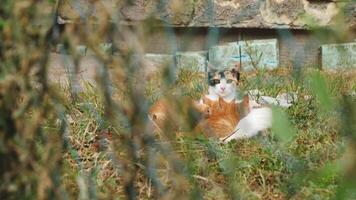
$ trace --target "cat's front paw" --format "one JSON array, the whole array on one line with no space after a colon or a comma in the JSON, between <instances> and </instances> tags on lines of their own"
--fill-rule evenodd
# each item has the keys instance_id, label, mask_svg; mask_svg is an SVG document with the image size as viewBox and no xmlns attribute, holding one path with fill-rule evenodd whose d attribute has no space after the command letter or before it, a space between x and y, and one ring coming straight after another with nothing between
<instances>
[{"instance_id":1,"label":"cat's front paw","mask_svg":"<svg viewBox=\"0 0 356 200\"><path fill-rule=\"evenodd\" d=\"M200 102L192 102L195 104L193 104L196 109L197 110L204 115L211 115L211 109L208 105L203 102L203 100L198 101Z\"/></svg>"}]
</instances>

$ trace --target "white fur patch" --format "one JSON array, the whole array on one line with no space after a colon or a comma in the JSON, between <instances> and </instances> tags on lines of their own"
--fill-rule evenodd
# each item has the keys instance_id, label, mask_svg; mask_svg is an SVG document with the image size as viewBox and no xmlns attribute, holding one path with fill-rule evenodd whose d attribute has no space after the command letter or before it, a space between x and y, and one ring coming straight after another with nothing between
<instances>
[{"instance_id":1,"label":"white fur patch","mask_svg":"<svg viewBox=\"0 0 356 200\"><path fill-rule=\"evenodd\" d=\"M250 113L245 117L241 119L232 134L226 138L222 140L227 143L228 142L235 139L245 138L249 138L254 136L258 134L259 132L271 127L272 125L272 112L271 108L263 107L265 108L262 108L252 109Z\"/></svg>"},{"instance_id":2,"label":"white fur patch","mask_svg":"<svg viewBox=\"0 0 356 200\"><path fill-rule=\"evenodd\" d=\"M229 102L228 103L232 101L236 98L236 88L235 84L227 84L225 80L223 79L222 83L215 86L209 86L209 88L208 95L204 96L210 100L215 101L219 99L219 98L223 98L225 102ZM222 85L226 88L224 93L223 94L220 90L221 85Z\"/></svg>"}]
</instances>

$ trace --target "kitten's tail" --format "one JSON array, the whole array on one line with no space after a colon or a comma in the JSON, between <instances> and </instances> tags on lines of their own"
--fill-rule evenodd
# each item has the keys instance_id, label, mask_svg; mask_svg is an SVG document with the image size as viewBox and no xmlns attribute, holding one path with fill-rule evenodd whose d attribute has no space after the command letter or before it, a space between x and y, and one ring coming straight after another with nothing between
<instances>
[{"instance_id":1,"label":"kitten's tail","mask_svg":"<svg viewBox=\"0 0 356 200\"><path fill-rule=\"evenodd\" d=\"M258 134L259 132L271 127L272 123L272 112L271 108L265 107L261 108L252 109L250 113L245 117L241 119L234 130L232 134L227 137L223 139L223 142L228 142L235 139L248 138L252 137Z\"/></svg>"}]
</instances>

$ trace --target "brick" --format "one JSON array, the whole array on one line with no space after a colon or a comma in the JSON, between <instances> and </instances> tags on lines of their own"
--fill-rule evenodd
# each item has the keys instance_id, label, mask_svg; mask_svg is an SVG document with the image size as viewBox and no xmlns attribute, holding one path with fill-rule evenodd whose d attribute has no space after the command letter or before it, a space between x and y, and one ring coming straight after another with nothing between
<instances>
[{"instance_id":1,"label":"brick","mask_svg":"<svg viewBox=\"0 0 356 200\"><path fill-rule=\"evenodd\" d=\"M209 49L209 61L219 61L221 64L220 68L223 68L227 66L230 62L239 61L240 55L239 51L239 46L237 42L232 42L222 45L214 46Z\"/></svg>"},{"instance_id":2,"label":"brick","mask_svg":"<svg viewBox=\"0 0 356 200\"><path fill-rule=\"evenodd\" d=\"M144 75L147 76L155 72L161 71L163 68L168 67L173 68L174 66L174 56L173 56L169 54L146 54L143 56L144 68Z\"/></svg>"},{"instance_id":3,"label":"brick","mask_svg":"<svg viewBox=\"0 0 356 200\"><path fill-rule=\"evenodd\" d=\"M356 42L352 42L354 43L334 44L321 45L322 59L322 67L325 69L341 69L356 68Z\"/></svg>"},{"instance_id":4,"label":"brick","mask_svg":"<svg viewBox=\"0 0 356 200\"><path fill-rule=\"evenodd\" d=\"M178 52L176 55L176 63L178 68L191 69L189 70L205 72L206 71L207 59L207 51L190 51L186 52Z\"/></svg>"},{"instance_id":5,"label":"brick","mask_svg":"<svg viewBox=\"0 0 356 200\"><path fill-rule=\"evenodd\" d=\"M209 60L218 60L224 65L220 67L225 67L231 64L231 62L240 62L241 58L242 65L242 69L247 71L254 69L252 64L254 61L257 68L262 68L273 69L278 67L279 63L279 55L278 44L277 39L270 39L266 40L256 40L244 41L228 43L224 45L215 46L209 49ZM241 51L241 56L239 55Z\"/></svg>"},{"instance_id":6,"label":"brick","mask_svg":"<svg viewBox=\"0 0 356 200\"><path fill-rule=\"evenodd\" d=\"M278 44L277 39L269 39L265 40L258 40L242 41L238 42L241 48L241 55L242 69L247 71L250 70L254 69L253 64L254 62L255 67L260 68L273 69L278 67L279 65L279 55Z\"/></svg>"}]
</instances>

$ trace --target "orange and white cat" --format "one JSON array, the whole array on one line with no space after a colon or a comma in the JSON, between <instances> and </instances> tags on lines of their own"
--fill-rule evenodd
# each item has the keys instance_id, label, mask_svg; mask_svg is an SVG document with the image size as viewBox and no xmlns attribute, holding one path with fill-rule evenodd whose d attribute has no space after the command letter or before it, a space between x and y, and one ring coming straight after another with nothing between
<instances>
[{"instance_id":1,"label":"orange and white cat","mask_svg":"<svg viewBox=\"0 0 356 200\"><path fill-rule=\"evenodd\" d=\"M236 139L250 137L259 134L257 133L271 126L271 108L251 108L248 96L245 96L242 101L237 101L237 92L240 81L240 69L239 64L232 68L218 70L218 66L209 65L208 80L209 87L208 94L204 95L199 102L193 102L193 107L201 113L202 113L202 118L195 129L197 132L201 132L208 137L218 138L226 142ZM160 129L170 124L171 126L176 112L172 111L172 105L170 105L168 101L163 99L157 102L150 108L149 115L152 122Z\"/></svg>"},{"instance_id":2,"label":"orange and white cat","mask_svg":"<svg viewBox=\"0 0 356 200\"><path fill-rule=\"evenodd\" d=\"M223 105L220 111L213 111L211 116L206 119L205 132L209 133L210 130L213 134L210 135L218 138L224 142L228 142L232 140L252 137L258 134L258 133L271 127L272 123L272 110L268 107L254 106L258 105L256 102L250 103L248 95L244 97L241 103L238 103L236 96L237 87L239 83L240 70L240 66L236 65L232 70L215 70L210 68L208 73L209 85L209 93L204 98L211 102L214 102L213 105Z\"/></svg>"},{"instance_id":3,"label":"orange and white cat","mask_svg":"<svg viewBox=\"0 0 356 200\"><path fill-rule=\"evenodd\" d=\"M209 87L208 94L203 96L198 105L204 106L204 105L208 107L209 113L202 119L198 125L196 130L203 132L207 137L223 138L231 134L242 116L242 114L248 111L248 98L244 98L244 102L240 103L236 100L236 95L237 87L239 83L240 79L240 70L238 65L237 65L231 69L227 68L227 69L218 70L216 66L209 64L208 81Z\"/></svg>"}]
</instances>

